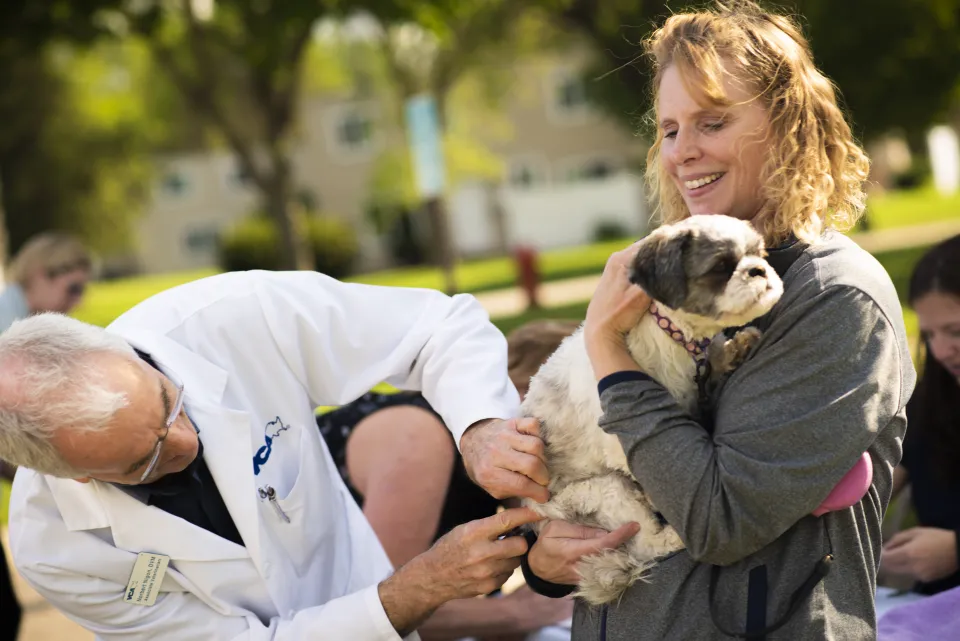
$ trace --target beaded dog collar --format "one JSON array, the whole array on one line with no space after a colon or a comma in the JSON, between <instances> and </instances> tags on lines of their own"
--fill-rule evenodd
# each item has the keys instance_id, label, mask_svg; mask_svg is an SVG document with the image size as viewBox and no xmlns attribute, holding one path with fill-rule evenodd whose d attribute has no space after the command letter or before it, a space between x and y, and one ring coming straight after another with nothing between
<instances>
[{"instance_id":1,"label":"beaded dog collar","mask_svg":"<svg viewBox=\"0 0 960 641\"><path fill-rule=\"evenodd\" d=\"M689 341L685 340L683 333L672 321L661 313L655 302L650 305L649 310L656 320L659 327L669 336L675 341L684 347L694 360L697 366L698 375L706 360L706 350L710 343L710 339L706 338L699 341Z\"/></svg>"}]
</instances>

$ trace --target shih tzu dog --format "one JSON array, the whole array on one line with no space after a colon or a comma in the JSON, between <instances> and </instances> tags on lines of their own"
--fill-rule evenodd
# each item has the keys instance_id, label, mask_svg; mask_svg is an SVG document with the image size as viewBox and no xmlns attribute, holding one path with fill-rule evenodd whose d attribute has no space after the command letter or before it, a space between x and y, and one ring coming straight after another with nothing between
<instances>
[{"instance_id":1,"label":"shih tzu dog","mask_svg":"<svg viewBox=\"0 0 960 641\"><path fill-rule=\"evenodd\" d=\"M768 312L779 299L783 289L781 279L765 260L764 239L746 222L720 215L699 215L657 229L640 242L628 277L654 300L650 310L626 336L626 346L640 368L669 391L680 406L693 417L699 416L699 399L709 379L715 381L739 365L760 336L756 328L746 327L728 340L722 330L741 327ZM620 548L584 558L579 567L581 578L576 594L594 605L613 601L655 564L655 560L684 546L675 529L663 523L656 510L631 473L624 452L616 436L605 434L597 424L602 412L594 374L586 352L582 328L566 339L533 378L522 406L522 415L540 419L550 477L551 498L546 504L524 501L543 516L610 530L632 521L640 523L640 532Z\"/></svg>"}]
</instances>

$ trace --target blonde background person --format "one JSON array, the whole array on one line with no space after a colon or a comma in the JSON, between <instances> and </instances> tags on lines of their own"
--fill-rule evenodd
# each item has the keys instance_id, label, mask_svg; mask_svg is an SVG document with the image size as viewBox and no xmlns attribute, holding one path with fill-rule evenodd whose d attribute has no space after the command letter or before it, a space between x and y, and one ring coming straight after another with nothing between
<instances>
[{"instance_id":1,"label":"blonde background person","mask_svg":"<svg viewBox=\"0 0 960 641\"><path fill-rule=\"evenodd\" d=\"M68 313L80 303L91 275L92 261L88 250L76 237L58 232L45 232L30 239L15 255L7 271L7 286L0 295L0 332L4 331L16 320L37 312L53 312Z\"/></svg>"}]
</instances>

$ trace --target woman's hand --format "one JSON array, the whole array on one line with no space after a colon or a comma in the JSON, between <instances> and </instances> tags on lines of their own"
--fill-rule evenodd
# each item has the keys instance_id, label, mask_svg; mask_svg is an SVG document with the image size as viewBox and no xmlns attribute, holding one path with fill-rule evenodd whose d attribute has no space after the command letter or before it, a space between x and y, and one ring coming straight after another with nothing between
<instances>
[{"instance_id":1,"label":"woman's hand","mask_svg":"<svg viewBox=\"0 0 960 641\"><path fill-rule=\"evenodd\" d=\"M930 582L949 576L958 571L957 544L957 536L954 531L928 527L915 527L900 532L891 538L883 549L881 559L884 571L900 575L906 575L923 582Z\"/></svg>"},{"instance_id":2,"label":"woman's hand","mask_svg":"<svg viewBox=\"0 0 960 641\"><path fill-rule=\"evenodd\" d=\"M563 585L576 585L580 579L577 567L582 557L600 552L606 549L615 549L638 533L641 526L634 522L628 523L611 532L602 529L592 528L563 521L551 521L542 528L537 541L529 551L528 560L530 570L538 577L546 581Z\"/></svg>"},{"instance_id":3,"label":"woman's hand","mask_svg":"<svg viewBox=\"0 0 960 641\"><path fill-rule=\"evenodd\" d=\"M601 278L588 307L584 329L585 344L597 379L618 371L639 369L629 354L624 341L626 333L637 325L650 306L651 298L640 288L629 281L629 269L637 251L637 246L633 245L613 254L608 260Z\"/></svg>"}]
</instances>

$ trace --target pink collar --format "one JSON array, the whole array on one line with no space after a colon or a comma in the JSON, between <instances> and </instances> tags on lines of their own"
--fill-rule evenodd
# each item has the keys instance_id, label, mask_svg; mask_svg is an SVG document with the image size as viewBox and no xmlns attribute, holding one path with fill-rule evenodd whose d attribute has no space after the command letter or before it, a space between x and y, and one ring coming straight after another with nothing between
<instances>
[{"instance_id":1,"label":"pink collar","mask_svg":"<svg viewBox=\"0 0 960 641\"><path fill-rule=\"evenodd\" d=\"M671 320L660 312L656 303L652 302L649 308L650 313L656 318L658 326L669 336L675 341L684 347L694 360L697 366L698 374L706 360L706 350L710 343L710 339L706 338L699 341L686 341L682 332Z\"/></svg>"}]
</instances>

